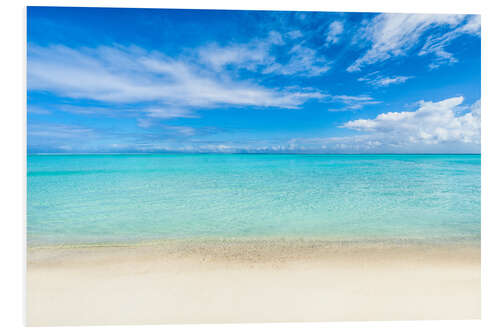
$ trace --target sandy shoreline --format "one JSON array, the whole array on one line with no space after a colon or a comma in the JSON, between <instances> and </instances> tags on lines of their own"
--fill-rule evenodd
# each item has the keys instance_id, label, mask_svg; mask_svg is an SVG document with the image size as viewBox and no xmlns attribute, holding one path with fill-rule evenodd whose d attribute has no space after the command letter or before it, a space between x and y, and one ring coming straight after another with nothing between
<instances>
[{"instance_id":1,"label":"sandy shoreline","mask_svg":"<svg viewBox=\"0 0 500 333\"><path fill-rule=\"evenodd\" d=\"M344 242L323 240L208 240L195 242L186 240L122 246L32 247L28 249L27 286L27 323L34 326L47 325L138 324L254 322L365 320L472 319L480 319L480 242L454 242L439 244L412 242Z\"/></svg>"}]
</instances>

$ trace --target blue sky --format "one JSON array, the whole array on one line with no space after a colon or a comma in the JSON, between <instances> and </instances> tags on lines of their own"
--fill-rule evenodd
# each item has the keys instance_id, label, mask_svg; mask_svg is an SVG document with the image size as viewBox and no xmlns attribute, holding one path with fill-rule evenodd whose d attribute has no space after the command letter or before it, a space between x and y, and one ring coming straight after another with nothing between
<instances>
[{"instance_id":1,"label":"blue sky","mask_svg":"<svg viewBox=\"0 0 500 333\"><path fill-rule=\"evenodd\" d=\"M480 153L480 94L481 90L480 33L480 17L475 15L438 15L351 13L140 9L28 7L27 23L28 153L162 152L401 153Z\"/></svg>"}]
</instances>

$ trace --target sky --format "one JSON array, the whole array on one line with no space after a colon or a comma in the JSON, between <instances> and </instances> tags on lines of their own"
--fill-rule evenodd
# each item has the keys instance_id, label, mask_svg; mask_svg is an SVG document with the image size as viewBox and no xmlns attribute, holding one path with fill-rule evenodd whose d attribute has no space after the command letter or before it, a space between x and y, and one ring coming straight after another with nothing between
<instances>
[{"instance_id":1,"label":"sky","mask_svg":"<svg viewBox=\"0 0 500 333\"><path fill-rule=\"evenodd\" d=\"M273 153L480 153L481 63L480 15L245 11L43 7L27 7L27 137L28 153L139 153L162 152Z\"/></svg>"}]
</instances>

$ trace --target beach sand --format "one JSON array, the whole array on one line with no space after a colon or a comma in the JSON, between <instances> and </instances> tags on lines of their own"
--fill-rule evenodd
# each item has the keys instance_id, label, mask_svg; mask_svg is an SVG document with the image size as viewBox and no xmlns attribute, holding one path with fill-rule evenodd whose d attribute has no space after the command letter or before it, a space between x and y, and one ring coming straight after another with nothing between
<instances>
[{"instance_id":1,"label":"beach sand","mask_svg":"<svg viewBox=\"0 0 500 333\"><path fill-rule=\"evenodd\" d=\"M273 322L378 320L463 319L480 319L480 243L452 243L434 244L414 242L345 242L322 240L228 240L189 240L167 241L145 244L57 247L28 247L27 286L27 324L31 326L64 325L203 323Z\"/></svg>"}]
</instances>

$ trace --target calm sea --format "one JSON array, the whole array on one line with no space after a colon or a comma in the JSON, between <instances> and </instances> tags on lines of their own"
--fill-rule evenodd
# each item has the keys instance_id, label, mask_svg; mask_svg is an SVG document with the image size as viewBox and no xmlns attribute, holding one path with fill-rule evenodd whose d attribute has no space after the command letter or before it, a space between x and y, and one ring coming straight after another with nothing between
<instances>
[{"instance_id":1,"label":"calm sea","mask_svg":"<svg viewBox=\"0 0 500 333\"><path fill-rule=\"evenodd\" d=\"M210 238L233 237L318 237L350 240L365 239L420 239L440 240L469 239L478 240L480 236L480 155L285 155L164 154L156 155L28 155L27 196L27 236L29 245L116 242L132 242L158 239L204 237Z\"/></svg>"}]
</instances>

